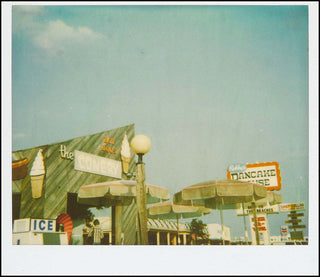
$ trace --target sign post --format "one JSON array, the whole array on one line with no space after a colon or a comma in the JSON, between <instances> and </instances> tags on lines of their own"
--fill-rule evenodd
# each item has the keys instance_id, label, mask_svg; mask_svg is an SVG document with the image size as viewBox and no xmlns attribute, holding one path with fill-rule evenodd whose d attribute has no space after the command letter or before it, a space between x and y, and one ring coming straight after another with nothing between
<instances>
[{"instance_id":1,"label":"sign post","mask_svg":"<svg viewBox=\"0 0 320 277\"><path fill-rule=\"evenodd\" d=\"M305 209L304 203L297 203L299 204L293 203L294 204L289 203L291 204L280 204L280 211L283 212L290 212L288 215L289 220L286 220L285 223L290 224L289 227L290 230L294 229L292 230L294 231L290 232L290 236L291 240L304 240L304 238L303 231L297 231L297 229L302 229L306 228L306 225L303 225L299 224L303 221L298 217L303 217L305 213L299 212L296 211L304 211Z\"/></svg>"}]
</instances>

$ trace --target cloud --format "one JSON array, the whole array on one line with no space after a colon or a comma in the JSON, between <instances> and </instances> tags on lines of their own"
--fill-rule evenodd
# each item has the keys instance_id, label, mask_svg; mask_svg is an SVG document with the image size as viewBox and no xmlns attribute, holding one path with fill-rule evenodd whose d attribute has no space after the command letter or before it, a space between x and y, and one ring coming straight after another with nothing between
<instances>
[{"instance_id":1,"label":"cloud","mask_svg":"<svg viewBox=\"0 0 320 277\"><path fill-rule=\"evenodd\" d=\"M94 32L90 29L86 27L82 27L74 28L66 24L60 20L51 21L37 34L33 38L33 42L36 46L45 50L48 52L64 52L65 48L71 45L77 44L81 44L86 43L90 41L94 41L102 37L102 35Z\"/></svg>"},{"instance_id":2,"label":"cloud","mask_svg":"<svg viewBox=\"0 0 320 277\"><path fill-rule=\"evenodd\" d=\"M13 10L13 29L15 33L21 32L29 38L30 38L32 43L37 47L44 50L48 54L52 53L61 55L65 52L67 48L71 49L76 46L84 45L90 42L95 41L103 37L103 35L94 31L87 27L83 26L77 27L75 28L68 25L60 19L46 22L40 22L35 20L37 16L44 14L45 11L42 6L15 6Z\"/></svg>"}]
</instances>

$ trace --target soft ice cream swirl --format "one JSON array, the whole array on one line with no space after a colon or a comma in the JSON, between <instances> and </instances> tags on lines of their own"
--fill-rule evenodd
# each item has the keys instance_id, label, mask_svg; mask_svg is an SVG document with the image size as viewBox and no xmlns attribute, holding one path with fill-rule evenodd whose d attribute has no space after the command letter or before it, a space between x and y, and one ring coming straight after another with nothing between
<instances>
[{"instance_id":1,"label":"soft ice cream swirl","mask_svg":"<svg viewBox=\"0 0 320 277\"><path fill-rule=\"evenodd\" d=\"M36 157L32 165L31 171L30 172L30 176L35 176L45 174L45 168L43 158L42 152L43 150L41 148L38 152Z\"/></svg>"},{"instance_id":2,"label":"soft ice cream swirl","mask_svg":"<svg viewBox=\"0 0 320 277\"><path fill-rule=\"evenodd\" d=\"M132 157L131 156L130 147L128 140L127 135L126 133L122 142L121 152L121 156L128 158Z\"/></svg>"}]
</instances>

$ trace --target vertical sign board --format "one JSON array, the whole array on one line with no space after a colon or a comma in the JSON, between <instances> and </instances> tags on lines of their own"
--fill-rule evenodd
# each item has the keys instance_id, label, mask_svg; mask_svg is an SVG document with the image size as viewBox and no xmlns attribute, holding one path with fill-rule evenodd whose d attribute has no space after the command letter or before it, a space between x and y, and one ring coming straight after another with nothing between
<instances>
[{"instance_id":1,"label":"vertical sign board","mask_svg":"<svg viewBox=\"0 0 320 277\"><path fill-rule=\"evenodd\" d=\"M269 238L267 218L265 214L262 214L260 213L256 215L257 217L257 222L260 239L260 244L267 245L269 245ZM252 214L249 215L250 220L251 234L252 240L252 244L256 245L257 244L255 236L255 229L254 222L254 218Z\"/></svg>"},{"instance_id":2,"label":"vertical sign board","mask_svg":"<svg viewBox=\"0 0 320 277\"><path fill-rule=\"evenodd\" d=\"M244 164L238 164L230 165L227 170L227 179L232 180L237 180L246 182L257 183L265 186L269 190L281 190L281 182L280 171L278 162L268 162L266 163Z\"/></svg>"}]
</instances>

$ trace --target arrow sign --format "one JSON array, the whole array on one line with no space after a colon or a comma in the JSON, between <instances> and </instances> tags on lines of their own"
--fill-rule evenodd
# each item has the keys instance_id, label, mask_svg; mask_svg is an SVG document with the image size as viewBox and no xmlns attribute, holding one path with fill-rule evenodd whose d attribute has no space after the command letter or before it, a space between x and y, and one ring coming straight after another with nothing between
<instances>
[{"instance_id":1,"label":"arrow sign","mask_svg":"<svg viewBox=\"0 0 320 277\"><path fill-rule=\"evenodd\" d=\"M297 225L295 226L289 226L290 229L295 229L302 228L306 228L306 225Z\"/></svg>"},{"instance_id":2,"label":"arrow sign","mask_svg":"<svg viewBox=\"0 0 320 277\"><path fill-rule=\"evenodd\" d=\"M294 219L290 220L286 220L285 223L299 223L303 220L297 219Z\"/></svg>"}]
</instances>

